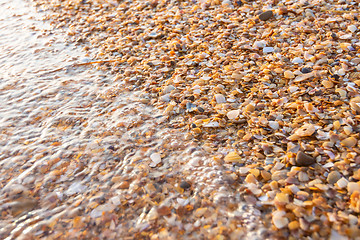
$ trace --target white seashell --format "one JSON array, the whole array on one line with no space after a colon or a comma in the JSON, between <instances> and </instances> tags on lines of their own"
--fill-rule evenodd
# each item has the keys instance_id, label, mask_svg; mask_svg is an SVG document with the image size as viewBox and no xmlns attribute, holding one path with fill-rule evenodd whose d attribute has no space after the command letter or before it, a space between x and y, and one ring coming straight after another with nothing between
<instances>
[{"instance_id":1,"label":"white seashell","mask_svg":"<svg viewBox=\"0 0 360 240\"><path fill-rule=\"evenodd\" d=\"M263 53L270 53L274 52L274 48L272 47L264 47L263 49Z\"/></svg>"},{"instance_id":2,"label":"white seashell","mask_svg":"<svg viewBox=\"0 0 360 240\"><path fill-rule=\"evenodd\" d=\"M221 94L215 94L215 99L218 104L225 103L226 101L225 97Z\"/></svg>"},{"instance_id":3,"label":"white seashell","mask_svg":"<svg viewBox=\"0 0 360 240\"><path fill-rule=\"evenodd\" d=\"M302 59L299 57L295 57L292 61L292 63L296 64L300 64L304 62L303 59Z\"/></svg>"}]
</instances>

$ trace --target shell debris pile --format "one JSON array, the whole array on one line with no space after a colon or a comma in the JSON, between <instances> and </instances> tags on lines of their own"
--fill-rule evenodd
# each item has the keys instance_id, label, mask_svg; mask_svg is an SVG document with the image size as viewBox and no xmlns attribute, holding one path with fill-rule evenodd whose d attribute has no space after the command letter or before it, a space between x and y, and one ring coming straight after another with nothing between
<instances>
[{"instance_id":1,"label":"shell debris pile","mask_svg":"<svg viewBox=\"0 0 360 240\"><path fill-rule=\"evenodd\" d=\"M130 167L143 173L143 178L116 176L109 178L117 194L100 192L87 201L73 199L74 210L56 218L62 219L61 224L48 224L42 228L55 237L70 230L71 236L131 237L149 239L168 239L204 237L211 239L237 239L254 234L254 238L293 239L359 238L360 190L360 151L359 147L360 95L359 89L360 79L359 3L354 1L285 1L279 0L257 1L204 0L194 1L159 0L143 1L78 0L50 1L35 0L38 6L49 11L48 20L53 22L54 26L66 30L70 40L82 46L92 59L114 59L118 61L97 65L99 69L116 74L117 87L131 91L140 90L140 102L154 106L158 110L159 124L164 124L182 133L186 142L195 146L170 166L167 158L174 147L151 153L150 165L143 164L141 155L131 157L136 164ZM84 183L74 183L66 194L74 196L84 191ZM60 202L55 196L46 200L55 206ZM159 168L168 170L165 175L155 173ZM184 181L173 182L180 174ZM243 211L251 207L251 217ZM110 94L123 94L117 88Z\"/></svg>"}]
</instances>

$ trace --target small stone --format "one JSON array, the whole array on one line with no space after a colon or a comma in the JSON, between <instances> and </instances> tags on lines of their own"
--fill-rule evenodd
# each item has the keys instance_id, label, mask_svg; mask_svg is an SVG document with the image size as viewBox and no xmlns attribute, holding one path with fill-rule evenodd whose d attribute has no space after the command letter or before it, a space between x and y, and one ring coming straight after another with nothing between
<instances>
[{"instance_id":1,"label":"small stone","mask_svg":"<svg viewBox=\"0 0 360 240\"><path fill-rule=\"evenodd\" d=\"M312 72L312 69L310 68L304 67L303 69L302 67L300 71L304 74Z\"/></svg>"},{"instance_id":2,"label":"small stone","mask_svg":"<svg viewBox=\"0 0 360 240\"><path fill-rule=\"evenodd\" d=\"M295 77L294 73L288 70L284 72L284 77L288 79L291 79Z\"/></svg>"},{"instance_id":3,"label":"small stone","mask_svg":"<svg viewBox=\"0 0 360 240\"><path fill-rule=\"evenodd\" d=\"M334 91L340 95L341 99L345 99L347 97L346 94L347 96L347 91L343 89L339 88L338 88Z\"/></svg>"},{"instance_id":4,"label":"small stone","mask_svg":"<svg viewBox=\"0 0 360 240\"><path fill-rule=\"evenodd\" d=\"M340 48L344 50L345 51L351 51L352 49L351 43L349 43L343 42L345 43L340 43Z\"/></svg>"},{"instance_id":5,"label":"small stone","mask_svg":"<svg viewBox=\"0 0 360 240\"><path fill-rule=\"evenodd\" d=\"M247 204L251 205L255 205L257 202L258 201L254 196L250 195L246 195L244 196L244 200L245 200Z\"/></svg>"},{"instance_id":6,"label":"small stone","mask_svg":"<svg viewBox=\"0 0 360 240\"><path fill-rule=\"evenodd\" d=\"M312 157L300 151L297 154L296 158L296 162L297 166L308 166L314 163L315 163L315 158Z\"/></svg>"},{"instance_id":7,"label":"small stone","mask_svg":"<svg viewBox=\"0 0 360 240\"><path fill-rule=\"evenodd\" d=\"M113 210L114 210L115 207L116 206L110 203L105 203L107 204L99 205L94 209L91 211L90 216L92 218L97 218L103 215L104 212L109 212Z\"/></svg>"},{"instance_id":8,"label":"small stone","mask_svg":"<svg viewBox=\"0 0 360 240\"><path fill-rule=\"evenodd\" d=\"M330 235L329 240L348 240L349 238L338 233L336 230L332 229L331 232L331 237Z\"/></svg>"},{"instance_id":9,"label":"small stone","mask_svg":"<svg viewBox=\"0 0 360 240\"><path fill-rule=\"evenodd\" d=\"M330 184L334 184L341 178L341 174L337 171L333 171L329 173L327 178L327 182Z\"/></svg>"},{"instance_id":10,"label":"small stone","mask_svg":"<svg viewBox=\"0 0 360 240\"><path fill-rule=\"evenodd\" d=\"M312 112L318 112L319 110L310 103L304 103L304 108L307 112L311 113Z\"/></svg>"},{"instance_id":11,"label":"small stone","mask_svg":"<svg viewBox=\"0 0 360 240\"><path fill-rule=\"evenodd\" d=\"M220 126L220 124L219 123L215 121L210 121L212 122L209 122L203 125L203 127L215 128Z\"/></svg>"},{"instance_id":12,"label":"small stone","mask_svg":"<svg viewBox=\"0 0 360 240\"><path fill-rule=\"evenodd\" d=\"M156 208L154 206L149 212L146 217L147 220L150 221L157 219L159 215L157 212Z\"/></svg>"},{"instance_id":13,"label":"small stone","mask_svg":"<svg viewBox=\"0 0 360 240\"><path fill-rule=\"evenodd\" d=\"M150 32L147 36L146 38L149 39L156 39L157 38L162 34L158 32L153 31L155 32Z\"/></svg>"},{"instance_id":14,"label":"small stone","mask_svg":"<svg viewBox=\"0 0 360 240\"><path fill-rule=\"evenodd\" d=\"M271 10L267 10L269 11L266 11L262 13L259 15L259 19L263 21L269 20L270 18L274 16L273 11Z\"/></svg>"},{"instance_id":15,"label":"small stone","mask_svg":"<svg viewBox=\"0 0 360 240\"><path fill-rule=\"evenodd\" d=\"M183 181L180 183L180 187L184 189L185 190L190 188L191 186L191 184L187 183L189 182Z\"/></svg>"},{"instance_id":16,"label":"small stone","mask_svg":"<svg viewBox=\"0 0 360 240\"><path fill-rule=\"evenodd\" d=\"M160 100L163 102L170 102L171 100L170 94L166 94L162 96L160 96Z\"/></svg>"},{"instance_id":17,"label":"small stone","mask_svg":"<svg viewBox=\"0 0 360 240\"><path fill-rule=\"evenodd\" d=\"M226 0L222 2L222 6L224 7L228 7L233 8L232 1L228 0Z\"/></svg>"}]
</instances>

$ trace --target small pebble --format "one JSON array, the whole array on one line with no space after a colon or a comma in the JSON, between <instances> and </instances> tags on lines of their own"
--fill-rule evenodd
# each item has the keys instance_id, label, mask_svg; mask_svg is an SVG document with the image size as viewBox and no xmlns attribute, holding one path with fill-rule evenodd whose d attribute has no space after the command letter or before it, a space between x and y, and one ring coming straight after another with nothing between
<instances>
[{"instance_id":1,"label":"small pebble","mask_svg":"<svg viewBox=\"0 0 360 240\"><path fill-rule=\"evenodd\" d=\"M259 15L259 19L263 21L269 20L270 18L274 16L273 11L269 10L267 11L266 11L262 13Z\"/></svg>"},{"instance_id":2,"label":"small pebble","mask_svg":"<svg viewBox=\"0 0 360 240\"><path fill-rule=\"evenodd\" d=\"M314 163L315 163L315 158L312 157L300 151L297 154L296 158L296 162L297 166L308 166Z\"/></svg>"},{"instance_id":3,"label":"small pebble","mask_svg":"<svg viewBox=\"0 0 360 240\"><path fill-rule=\"evenodd\" d=\"M312 72L312 69L310 68L304 67L303 69L302 67L300 71L305 74L308 73Z\"/></svg>"},{"instance_id":4,"label":"small pebble","mask_svg":"<svg viewBox=\"0 0 360 240\"><path fill-rule=\"evenodd\" d=\"M330 184L334 184L341 178L341 174L337 171L333 171L331 172L330 172L327 178L327 182Z\"/></svg>"},{"instance_id":5,"label":"small pebble","mask_svg":"<svg viewBox=\"0 0 360 240\"><path fill-rule=\"evenodd\" d=\"M180 184L180 187L184 189L185 190L190 188L191 186L188 182L184 181L183 180Z\"/></svg>"}]
</instances>

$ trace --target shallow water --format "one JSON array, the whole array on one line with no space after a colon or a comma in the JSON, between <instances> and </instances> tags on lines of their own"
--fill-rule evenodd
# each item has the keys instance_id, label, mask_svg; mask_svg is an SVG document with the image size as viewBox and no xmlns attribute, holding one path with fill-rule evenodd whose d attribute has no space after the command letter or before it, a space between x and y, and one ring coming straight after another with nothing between
<instances>
[{"instance_id":1,"label":"shallow water","mask_svg":"<svg viewBox=\"0 0 360 240\"><path fill-rule=\"evenodd\" d=\"M127 202L136 201L142 194L137 185L166 176L168 185L175 188L177 180L185 179L193 184L194 195L168 190L164 202L187 202L195 205L199 195L207 196L216 203L224 203L223 210L219 210L219 219L243 216L245 222L256 222L259 216L258 212L243 207L235 212L227 212L227 202L239 202L239 196L231 190L225 181L224 169L220 166L214 165L203 150L195 143L184 141L184 134L166 124L167 117L145 104L140 92L126 86L111 75L87 66L73 66L73 64L91 61L80 48L66 42L62 31L53 31L50 25L41 21L43 16L29 3L18 0L10 1L0 0L0 177L0 210L3 211L0 223L0 237L12 239L18 236L26 238L30 234L35 237L42 237L45 231L44 225L53 227L52 235L61 234L63 229L69 230L70 220L77 216L84 216L83 221L89 223L89 219L100 217L104 211L112 211L126 198ZM113 236L120 236L130 228L143 229L150 226L139 213L150 211L145 206L144 210L125 212L124 223L111 222ZM91 199L100 192L105 192L105 202L97 208L91 207ZM127 190L113 182L114 176L120 176L122 180L131 183ZM65 219L62 223L64 228L53 226L60 219ZM159 153L161 163L157 164ZM178 224L180 228L189 228ZM61 71L53 71L62 67ZM125 215L134 214L134 217Z\"/></svg>"},{"instance_id":2,"label":"shallow water","mask_svg":"<svg viewBox=\"0 0 360 240\"><path fill-rule=\"evenodd\" d=\"M49 174L54 170L64 171L68 170L57 183L63 183L56 187L61 196L71 183L67 177L86 165L90 168L98 156L110 162L114 157L109 147L119 148L126 144L120 143L138 133L131 131L126 132L126 126L146 120L151 109L136 101L136 93L130 93L123 92L109 100L106 92L113 91L118 83L113 83L113 77L88 67L65 67L71 64L89 61L81 50L73 45L65 43L65 39L59 33L53 34L49 25L40 21L42 14L37 13L33 7L22 1L8 1L0 0L0 110L0 162L1 188L2 201L6 206L18 197L14 195L14 189L21 188L15 195L29 191L24 195L39 195L45 198L47 193L54 191L55 187L50 187L46 189L42 186L38 193L34 194L36 184L44 184L55 181L54 176ZM146 123L136 129L152 130ZM90 178L78 177L77 180L87 182ZM64 70L52 73L50 72L64 66ZM6 225L5 232L9 232L13 227ZM117 134L108 137L110 131ZM70 163L72 159L77 159L77 163ZM66 170L68 164L73 165ZM135 109L142 109L140 113ZM50 209L47 215L51 215Z\"/></svg>"},{"instance_id":3,"label":"shallow water","mask_svg":"<svg viewBox=\"0 0 360 240\"><path fill-rule=\"evenodd\" d=\"M142 115L131 111L131 109L140 107L142 114L147 114L151 109L136 101L136 93L130 93L123 92L110 100L107 93L116 90L118 83L113 83L113 76L85 67L66 67L74 63L80 63L88 60L80 49L70 44L65 43L65 39L51 32L51 27L43 22L36 21L35 17L40 18L41 14L36 13L33 8L25 6L23 1L1 2L2 18L0 24L1 35L0 40L0 66L2 70L0 74L0 92L1 140L2 164L3 168L16 166L25 169L21 174L14 172L15 177L7 185L15 181L20 182L37 166L46 160L35 154L49 155L49 149L52 155L60 154L62 156L76 154L84 147L95 141L94 149L101 148L103 132L122 129L119 125L129 124L138 121ZM13 158L17 156L15 161L9 161L9 157ZM51 73L60 67L65 69ZM108 140L103 147L108 145L112 140ZM26 162L30 165L24 168ZM17 7L23 5L22 9Z\"/></svg>"}]
</instances>

